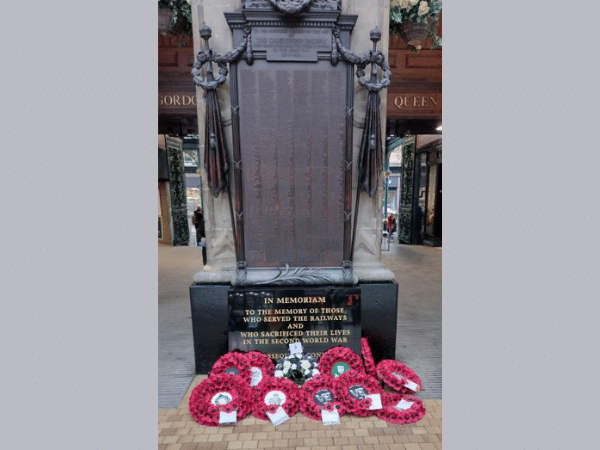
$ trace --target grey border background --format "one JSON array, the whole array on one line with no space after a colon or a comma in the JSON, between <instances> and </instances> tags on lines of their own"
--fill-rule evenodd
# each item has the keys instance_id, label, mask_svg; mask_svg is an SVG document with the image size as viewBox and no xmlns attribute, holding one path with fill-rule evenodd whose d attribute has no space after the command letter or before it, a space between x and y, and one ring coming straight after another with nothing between
<instances>
[{"instance_id":1,"label":"grey border background","mask_svg":"<svg viewBox=\"0 0 600 450\"><path fill-rule=\"evenodd\" d=\"M8 100L3 111L4 234L2 335L6 357L3 369L4 449L73 448L147 449L156 446L157 358L156 158L157 86L156 13L154 2L49 3L35 0L25 6L10 3L3 8L3 97ZM444 13L444 120L445 165L444 226L444 448L595 449L598 389L596 300L598 296L596 170L597 83L595 73L597 26L589 1L544 11L545 2L503 2L496 11L480 1L446 2Z\"/></svg>"}]
</instances>

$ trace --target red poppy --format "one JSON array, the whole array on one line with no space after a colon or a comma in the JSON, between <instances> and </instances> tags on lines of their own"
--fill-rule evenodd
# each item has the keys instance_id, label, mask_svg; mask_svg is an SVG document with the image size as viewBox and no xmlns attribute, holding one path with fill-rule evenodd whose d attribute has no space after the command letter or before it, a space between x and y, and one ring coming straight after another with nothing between
<instances>
[{"instance_id":1,"label":"red poppy","mask_svg":"<svg viewBox=\"0 0 600 450\"><path fill-rule=\"evenodd\" d=\"M335 406L334 406L333 402L328 402L330 403L326 403L322 409L324 409L331 412L335 410Z\"/></svg>"},{"instance_id":2,"label":"red poppy","mask_svg":"<svg viewBox=\"0 0 600 450\"><path fill-rule=\"evenodd\" d=\"M272 405L268 405L266 409L267 409L269 413L273 414L274 413L278 410L279 406L279 405L274 404Z\"/></svg>"}]
</instances>

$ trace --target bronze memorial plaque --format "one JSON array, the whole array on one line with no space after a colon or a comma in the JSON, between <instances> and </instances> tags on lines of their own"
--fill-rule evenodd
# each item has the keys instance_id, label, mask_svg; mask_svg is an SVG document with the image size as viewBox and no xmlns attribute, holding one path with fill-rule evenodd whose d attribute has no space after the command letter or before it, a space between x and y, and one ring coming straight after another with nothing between
<instances>
[{"instance_id":1,"label":"bronze memorial plaque","mask_svg":"<svg viewBox=\"0 0 600 450\"><path fill-rule=\"evenodd\" d=\"M307 61L318 62L318 51L331 51L332 47L331 29L315 29L280 27L279 28L259 27L254 27L252 31L252 43L254 51L266 50L266 56L268 61Z\"/></svg>"},{"instance_id":2,"label":"bronze memorial plaque","mask_svg":"<svg viewBox=\"0 0 600 450\"><path fill-rule=\"evenodd\" d=\"M257 59L252 66L241 63L238 67L241 157L243 170L243 193L246 261L249 267L340 267L343 260L344 192L344 166L347 68L345 64L332 65L330 61L306 62L272 62Z\"/></svg>"}]
</instances>

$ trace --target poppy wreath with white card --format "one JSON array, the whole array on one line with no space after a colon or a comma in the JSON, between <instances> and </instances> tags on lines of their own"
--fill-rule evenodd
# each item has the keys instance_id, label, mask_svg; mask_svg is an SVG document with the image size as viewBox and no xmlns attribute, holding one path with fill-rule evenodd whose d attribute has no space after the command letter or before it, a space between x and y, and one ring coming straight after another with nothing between
<instances>
[{"instance_id":1,"label":"poppy wreath with white card","mask_svg":"<svg viewBox=\"0 0 600 450\"><path fill-rule=\"evenodd\" d=\"M372 377L377 378L376 364L375 363L367 338L361 338L361 352L363 359L366 373Z\"/></svg>"},{"instance_id":2,"label":"poppy wreath with white card","mask_svg":"<svg viewBox=\"0 0 600 450\"><path fill-rule=\"evenodd\" d=\"M250 386L253 387L257 386L261 381L273 376L274 376L274 365L272 360L265 353L258 351L252 351L245 354L247 360L250 366L251 372L251 379Z\"/></svg>"},{"instance_id":3,"label":"poppy wreath with white card","mask_svg":"<svg viewBox=\"0 0 600 450\"><path fill-rule=\"evenodd\" d=\"M280 406L290 418L299 411L300 388L292 381L284 378L270 377L262 380L254 389L255 397L255 401L252 407L252 411L253 415L262 420L269 420L267 413L275 414Z\"/></svg>"},{"instance_id":4,"label":"poppy wreath with white card","mask_svg":"<svg viewBox=\"0 0 600 450\"><path fill-rule=\"evenodd\" d=\"M334 347L324 352L318 362L318 371L322 374L336 378L349 370L364 373L365 371L362 361L358 355L349 348L340 346Z\"/></svg>"},{"instance_id":5,"label":"poppy wreath with white card","mask_svg":"<svg viewBox=\"0 0 600 450\"><path fill-rule=\"evenodd\" d=\"M241 377L250 385L252 378L252 370L246 354L241 352L231 351L222 356L216 361L211 370L210 375L215 375L223 373L233 374Z\"/></svg>"},{"instance_id":6,"label":"poppy wreath with white card","mask_svg":"<svg viewBox=\"0 0 600 450\"><path fill-rule=\"evenodd\" d=\"M376 367L378 376L389 386L400 393L407 394L420 392L422 388L422 383L416 372L411 369L407 366L395 360L382 360Z\"/></svg>"},{"instance_id":7,"label":"poppy wreath with white card","mask_svg":"<svg viewBox=\"0 0 600 450\"><path fill-rule=\"evenodd\" d=\"M319 374L306 381L300 389L299 408L302 413L308 418L316 420L322 420L321 410L325 410L331 412L336 410L341 417L346 411L341 400L342 394L339 382L333 377Z\"/></svg>"},{"instance_id":8,"label":"poppy wreath with white card","mask_svg":"<svg viewBox=\"0 0 600 450\"><path fill-rule=\"evenodd\" d=\"M189 405L189 410L193 419L200 424L208 426L215 426L224 425L221 421L221 413L225 413L230 414L235 412L237 421L247 416L250 411L254 396L252 390L247 382L237 375L224 373L223 374L211 375L196 386L190 394Z\"/></svg>"},{"instance_id":9,"label":"poppy wreath with white card","mask_svg":"<svg viewBox=\"0 0 600 450\"><path fill-rule=\"evenodd\" d=\"M373 399L377 399L372 396L379 396L379 401L384 392L378 380L366 374L357 372L350 370L337 379L342 391L342 402L346 411L354 414L358 416L365 417L374 414L376 410L370 408L374 407Z\"/></svg>"},{"instance_id":10,"label":"poppy wreath with white card","mask_svg":"<svg viewBox=\"0 0 600 450\"><path fill-rule=\"evenodd\" d=\"M426 410L421 399L413 396L397 393L383 393L382 400L383 409L375 411L375 415L379 418L387 422L397 424L408 424L415 423L422 419L426 414Z\"/></svg>"}]
</instances>

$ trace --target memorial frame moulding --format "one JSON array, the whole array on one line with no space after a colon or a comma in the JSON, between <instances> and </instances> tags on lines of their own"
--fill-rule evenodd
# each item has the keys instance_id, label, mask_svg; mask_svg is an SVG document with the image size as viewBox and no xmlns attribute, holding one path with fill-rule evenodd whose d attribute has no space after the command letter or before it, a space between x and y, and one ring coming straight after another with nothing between
<instances>
[{"instance_id":1,"label":"memorial frame moulding","mask_svg":"<svg viewBox=\"0 0 600 450\"><path fill-rule=\"evenodd\" d=\"M391 72L383 54L375 49L382 34L377 30L372 31L373 50L363 59L348 50L351 32L358 16L341 14L340 1L317 1L313 2L278 1L245 1L242 13L223 13L232 32L232 42L235 49L223 56L215 54L208 44L211 30L203 25L202 37L205 41L204 51L199 53L194 72L194 81L205 89L207 96L224 82L228 72L227 63L231 71L230 88L235 214L233 210L231 190L229 196L237 265L237 271L232 280L233 285L253 285L318 284L329 283L351 285L358 283L358 277L352 272L352 260L360 193L356 192L356 204L353 212L351 204L352 192L354 85L353 69L356 64L359 83L369 91L359 166L360 175L358 191L361 187L372 197L376 192L382 167L379 109L379 91L388 85ZM343 175L344 179L343 236L343 255L337 265L328 263L323 267L313 263L306 267L280 260L279 267L268 267L274 264L248 266L244 222L245 215L241 142L238 67L243 59L249 67L256 61L289 61L312 62L330 61L333 67L341 61L345 64L346 102ZM252 43L253 34L279 28L293 33L299 30L321 28L331 36L331 41L321 48L308 50L299 56L273 55L278 49L269 49ZM300 14L295 10L290 13L280 6L298 7L301 2L308 11ZM214 60L220 66L219 75L216 80L212 75L211 64ZM206 81L199 77L199 69L208 61ZM364 75L364 68L371 63L371 76L369 81ZM381 82L377 82L377 65L385 75ZM212 131L207 131L207 146L213 141L214 127ZM221 178L227 179L227 160ZM354 212L354 231L351 230L351 220ZM284 13L273 11L275 6ZM212 194L217 196L222 187Z\"/></svg>"},{"instance_id":2,"label":"memorial frame moulding","mask_svg":"<svg viewBox=\"0 0 600 450\"><path fill-rule=\"evenodd\" d=\"M377 157L364 152L376 150L381 132L380 128L371 129L368 122L379 124L379 91L388 85L391 72L381 52L376 50L381 34L374 30L371 36L374 48L363 58L350 52L350 35L359 16L341 14L341 0L286 1L264 0L248 0L243 2L242 12L222 12L231 31L233 50L223 55L216 54L209 46L210 29L201 30L204 46L194 67L195 82L206 91L215 90L230 72L228 95L230 99L231 120L222 126L231 126L231 154L225 146L221 149L225 158L231 155L231 172L225 171L219 174L228 182L231 189L229 197L235 250L236 270L230 278L218 270L196 274L190 290L196 373L208 373L213 362L228 349L227 325L228 319L227 300L229 292L255 287L262 290L287 288L291 289L339 287L357 287L366 301L361 306L361 334L369 339L375 360L395 359L396 321L398 287L390 270L379 266L368 274L378 273L372 278L360 279L353 267L353 246L357 220L358 199L363 188L370 197L378 191L379 175L376 165L368 170L376 171L362 177L361 162ZM341 266L316 267L287 265L283 267L255 267L247 265L244 227L247 214L244 209L242 143L240 137L239 69L254 64L266 64L269 58L267 51L253 42L252 29L285 27L326 28L329 36L329 49L317 51L316 62L343 68L346 88L343 121L343 155L341 172L343 188L343 247L340 260ZM357 147L353 135L354 123L355 65L357 69L358 84L367 89L373 110L366 113L362 143ZM276 10L273 3L294 5L306 2L304 12L287 14ZM210 136L210 124L208 119L204 152L216 150L219 145ZM352 189L353 179L352 165L358 163L358 181L356 191ZM215 78L210 67L213 62L219 66L219 73ZM384 73L384 79L378 83L376 79L379 70ZM365 67L371 64L371 76L365 76ZM218 111L210 111L207 104L206 117ZM354 211L352 207L353 194L357 200ZM375 187L371 193L365 186L365 179L368 186ZM358 147L360 156L355 156Z\"/></svg>"},{"instance_id":3,"label":"memorial frame moulding","mask_svg":"<svg viewBox=\"0 0 600 450\"><path fill-rule=\"evenodd\" d=\"M287 265L275 268L249 267L244 253L245 245L244 223L243 186L239 104L240 91L238 69L240 63L235 62L230 65L231 73L230 84L233 138L233 168L234 172L236 205L235 216L235 227L240 244L240 255L237 259L237 273L231 284L239 286L256 285L327 284L337 284L352 285L358 282L351 269L351 235L352 159L353 95L353 66L347 63L345 78L346 88L346 111L344 137L344 165L343 169L344 183L343 256L340 267L304 267ZM343 41L349 42L350 32L358 16L342 16L339 10L321 11L287 15L275 13L263 3L262 7L254 9L246 9L240 13L225 13L226 20L232 30L234 47L240 45L250 29L249 49L245 52L247 58L251 51L251 58L247 63L252 64L256 61L268 61L270 57L269 50L254 44L251 37L259 30L266 33L271 29L301 30L307 28L333 29L339 26ZM330 48L329 52L320 50L310 57L320 61L330 61L332 65L338 64L337 47L330 33ZM301 55L298 59L304 63L305 55ZM283 59L278 55L272 59Z\"/></svg>"}]
</instances>

